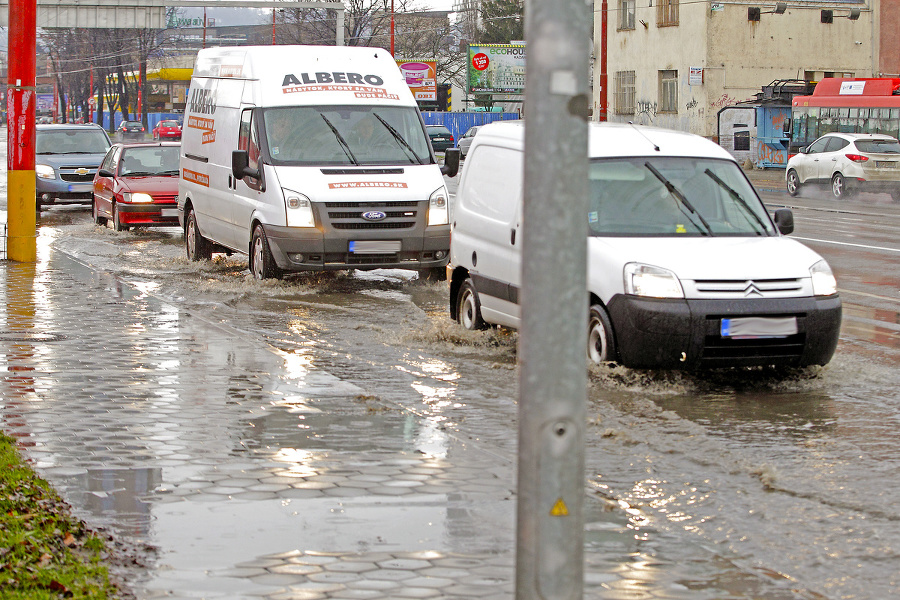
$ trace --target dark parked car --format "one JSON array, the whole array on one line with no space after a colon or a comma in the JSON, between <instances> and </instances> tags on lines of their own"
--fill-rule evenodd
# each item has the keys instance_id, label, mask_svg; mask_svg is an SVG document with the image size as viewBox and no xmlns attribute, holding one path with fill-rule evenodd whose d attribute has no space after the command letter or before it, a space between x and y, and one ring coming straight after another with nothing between
<instances>
[{"instance_id":1,"label":"dark parked car","mask_svg":"<svg viewBox=\"0 0 900 600\"><path fill-rule=\"evenodd\" d=\"M454 147L455 141L453 134L444 125L427 125L426 127L428 135L431 141L432 146L435 152L444 152L446 149Z\"/></svg>"},{"instance_id":2,"label":"dark parked car","mask_svg":"<svg viewBox=\"0 0 900 600\"><path fill-rule=\"evenodd\" d=\"M180 143L131 144L119 143L112 146L101 164L93 183L93 217L96 224L105 225L112 218L115 231L123 231L132 226L178 226L177 200L179 172Z\"/></svg>"},{"instance_id":3,"label":"dark parked car","mask_svg":"<svg viewBox=\"0 0 900 600\"><path fill-rule=\"evenodd\" d=\"M36 154L36 203L38 212L44 206L57 203L86 203L91 201L93 179L98 167L111 145L109 137L103 129L97 125L51 124L36 126L35 150Z\"/></svg>"},{"instance_id":4,"label":"dark parked car","mask_svg":"<svg viewBox=\"0 0 900 600\"><path fill-rule=\"evenodd\" d=\"M120 124L117 130L122 140L141 140L144 138L145 128L141 121L127 120Z\"/></svg>"}]
</instances>

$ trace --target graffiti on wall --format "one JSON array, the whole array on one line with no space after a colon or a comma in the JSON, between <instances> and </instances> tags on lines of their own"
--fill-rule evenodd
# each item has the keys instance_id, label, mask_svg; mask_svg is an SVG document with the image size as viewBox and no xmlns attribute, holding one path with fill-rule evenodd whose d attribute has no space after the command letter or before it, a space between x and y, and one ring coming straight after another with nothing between
<instances>
[{"instance_id":1,"label":"graffiti on wall","mask_svg":"<svg viewBox=\"0 0 900 600\"><path fill-rule=\"evenodd\" d=\"M635 108L636 115L642 115L647 117L652 120L656 116L657 110L657 103L653 102L645 101L637 101Z\"/></svg>"},{"instance_id":2,"label":"graffiti on wall","mask_svg":"<svg viewBox=\"0 0 900 600\"><path fill-rule=\"evenodd\" d=\"M786 160L786 149L782 147L774 147L763 142L757 142L757 163L770 163L778 165L784 164Z\"/></svg>"},{"instance_id":3,"label":"graffiti on wall","mask_svg":"<svg viewBox=\"0 0 900 600\"><path fill-rule=\"evenodd\" d=\"M697 107L699 103L696 99L691 99L686 105L686 109L690 110Z\"/></svg>"},{"instance_id":4,"label":"graffiti on wall","mask_svg":"<svg viewBox=\"0 0 900 600\"><path fill-rule=\"evenodd\" d=\"M710 107L719 108L736 104L740 101L739 100L726 94L722 94L718 99L710 103Z\"/></svg>"}]
</instances>

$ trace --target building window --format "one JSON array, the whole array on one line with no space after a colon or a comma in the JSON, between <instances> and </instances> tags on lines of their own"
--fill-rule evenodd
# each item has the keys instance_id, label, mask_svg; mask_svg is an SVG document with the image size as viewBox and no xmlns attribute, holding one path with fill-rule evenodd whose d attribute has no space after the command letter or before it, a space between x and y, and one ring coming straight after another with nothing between
<instances>
[{"instance_id":1,"label":"building window","mask_svg":"<svg viewBox=\"0 0 900 600\"><path fill-rule=\"evenodd\" d=\"M658 112L663 113L677 113L678 99L678 74L677 70L663 70L659 72L659 107Z\"/></svg>"},{"instance_id":2,"label":"building window","mask_svg":"<svg viewBox=\"0 0 900 600\"><path fill-rule=\"evenodd\" d=\"M679 0L657 0L657 25L660 27L678 25L679 19Z\"/></svg>"},{"instance_id":3,"label":"building window","mask_svg":"<svg viewBox=\"0 0 900 600\"><path fill-rule=\"evenodd\" d=\"M615 78L615 110L616 114L625 115L631 115L635 114L635 71L617 71Z\"/></svg>"},{"instance_id":4,"label":"building window","mask_svg":"<svg viewBox=\"0 0 900 600\"><path fill-rule=\"evenodd\" d=\"M618 29L623 30L635 29L635 0L619 0L618 5L619 18L618 19Z\"/></svg>"},{"instance_id":5,"label":"building window","mask_svg":"<svg viewBox=\"0 0 900 600\"><path fill-rule=\"evenodd\" d=\"M750 151L750 131L739 131L734 133L733 143L734 147L734 151Z\"/></svg>"}]
</instances>

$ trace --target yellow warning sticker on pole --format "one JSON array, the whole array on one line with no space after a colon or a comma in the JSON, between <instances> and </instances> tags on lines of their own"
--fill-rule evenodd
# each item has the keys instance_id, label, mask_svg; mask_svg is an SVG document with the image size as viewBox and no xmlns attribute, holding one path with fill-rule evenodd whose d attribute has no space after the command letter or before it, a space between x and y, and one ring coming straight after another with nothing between
<instances>
[{"instance_id":1,"label":"yellow warning sticker on pole","mask_svg":"<svg viewBox=\"0 0 900 600\"><path fill-rule=\"evenodd\" d=\"M568 516L569 513L566 505L562 498L559 498L554 505L550 512L550 516Z\"/></svg>"}]
</instances>

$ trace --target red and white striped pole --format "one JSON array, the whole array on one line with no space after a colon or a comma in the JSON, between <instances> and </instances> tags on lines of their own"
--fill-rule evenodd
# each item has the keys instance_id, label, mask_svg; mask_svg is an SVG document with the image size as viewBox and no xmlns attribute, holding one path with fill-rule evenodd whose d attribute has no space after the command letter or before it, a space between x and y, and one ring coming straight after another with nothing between
<instances>
[{"instance_id":1,"label":"red and white striped pole","mask_svg":"<svg viewBox=\"0 0 900 600\"><path fill-rule=\"evenodd\" d=\"M9 0L8 52L9 56L7 90L8 142L8 202L7 258L20 262L36 262L36 195L35 162L36 74L36 0Z\"/></svg>"}]
</instances>

